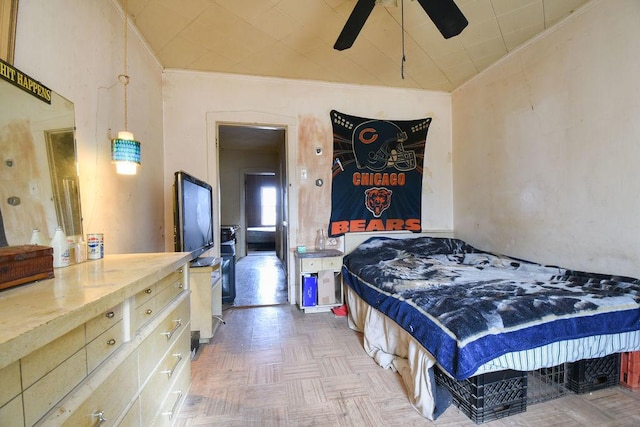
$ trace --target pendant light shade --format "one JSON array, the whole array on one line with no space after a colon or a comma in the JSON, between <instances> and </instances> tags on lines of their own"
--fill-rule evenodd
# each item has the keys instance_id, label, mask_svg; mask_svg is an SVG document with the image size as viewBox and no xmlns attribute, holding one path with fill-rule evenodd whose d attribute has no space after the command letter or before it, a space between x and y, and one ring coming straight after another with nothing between
<instances>
[{"instance_id":1,"label":"pendant light shade","mask_svg":"<svg viewBox=\"0 0 640 427\"><path fill-rule=\"evenodd\" d=\"M127 64L128 25L128 17L127 0L124 0L124 50L123 54L124 62L124 68L123 73L118 76L118 80L123 84L124 90L124 124L125 130L118 132L118 137L111 140L111 159L116 165L116 170L117 174L134 175L137 173L137 166L141 164L141 146L140 142L135 140L133 133L128 131L128 116L127 87L130 81Z\"/></svg>"},{"instance_id":2,"label":"pendant light shade","mask_svg":"<svg viewBox=\"0 0 640 427\"><path fill-rule=\"evenodd\" d=\"M137 166L141 164L141 146L140 142L135 140L133 134L127 131L120 131L117 138L111 140L111 159L116 165L116 170L118 174L133 175L137 173Z\"/></svg>"}]
</instances>

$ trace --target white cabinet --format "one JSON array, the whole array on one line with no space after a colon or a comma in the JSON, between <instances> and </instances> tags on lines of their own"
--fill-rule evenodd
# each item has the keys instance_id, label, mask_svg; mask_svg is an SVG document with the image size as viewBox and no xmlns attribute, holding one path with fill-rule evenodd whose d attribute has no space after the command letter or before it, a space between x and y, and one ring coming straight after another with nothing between
<instances>
[{"instance_id":1,"label":"white cabinet","mask_svg":"<svg viewBox=\"0 0 640 427\"><path fill-rule=\"evenodd\" d=\"M92 426L99 425L171 425L175 414L187 395L190 383L190 319L188 254L138 254L134 255L115 255L58 270L55 278L4 291L0 304L0 323L16 325L11 331L0 330L0 425L23 426L44 425Z\"/></svg>"},{"instance_id":2,"label":"white cabinet","mask_svg":"<svg viewBox=\"0 0 640 427\"><path fill-rule=\"evenodd\" d=\"M190 268L191 305L191 331L199 331L200 339L200 343L208 343L213 337L217 328L222 321L222 291L221 268L221 258L214 258L213 264L210 266Z\"/></svg>"},{"instance_id":3,"label":"white cabinet","mask_svg":"<svg viewBox=\"0 0 640 427\"><path fill-rule=\"evenodd\" d=\"M296 264L296 301L299 307L306 312L324 312L343 304L343 293L340 275L342 264L342 252L335 250L325 250L301 253L295 252Z\"/></svg>"}]
</instances>

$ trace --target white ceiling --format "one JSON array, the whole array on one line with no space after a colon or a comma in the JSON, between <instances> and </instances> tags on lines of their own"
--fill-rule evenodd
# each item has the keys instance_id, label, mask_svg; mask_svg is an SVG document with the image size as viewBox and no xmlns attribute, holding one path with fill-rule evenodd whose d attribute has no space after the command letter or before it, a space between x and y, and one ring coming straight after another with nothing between
<instances>
[{"instance_id":1,"label":"white ceiling","mask_svg":"<svg viewBox=\"0 0 640 427\"><path fill-rule=\"evenodd\" d=\"M450 92L527 40L565 18L589 0L455 0L469 22L460 36L445 40L417 2L412 0L398 0L398 7L376 6L352 48L342 51L333 50L333 45L356 2L352 0L119 0L123 5L126 1L131 19L165 68L172 68L382 86L416 88ZM404 48L406 60L402 71L402 4L404 4Z\"/></svg>"}]
</instances>

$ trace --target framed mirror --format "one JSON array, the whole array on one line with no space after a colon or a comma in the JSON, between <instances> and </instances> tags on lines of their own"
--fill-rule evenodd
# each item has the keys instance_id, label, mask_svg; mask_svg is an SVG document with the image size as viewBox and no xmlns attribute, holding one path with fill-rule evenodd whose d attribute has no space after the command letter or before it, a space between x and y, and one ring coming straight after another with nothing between
<instances>
[{"instance_id":1,"label":"framed mirror","mask_svg":"<svg viewBox=\"0 0 640 427\"><path fill-rule=\"evenodd\" d=\"M16 25L18 5L18 0L0 0L0 58L11 64L13 63L15 41Z\"/></svg>"},{"instance_id":2,"label":"framed mirror","mask_svg":"<svg viewBox=\"0 0 640 427\"><path fill-rule=\"evenodd\" d=\"M36 97L5 80L0 80L0 247L29 244L33 229L38 228L47 240L51 238L57 226L62 226L66 235L78 242L83 235L75 136L75 116L73 103L51 90L50 104ZM0 72L3 65L0 61Z\"/></svg>"}]
</instances>

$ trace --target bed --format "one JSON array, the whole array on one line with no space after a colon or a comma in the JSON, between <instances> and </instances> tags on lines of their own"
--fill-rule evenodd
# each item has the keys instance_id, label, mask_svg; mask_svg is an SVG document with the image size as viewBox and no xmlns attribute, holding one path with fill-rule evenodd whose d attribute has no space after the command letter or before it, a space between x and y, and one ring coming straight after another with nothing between
<instances>
[{"instance_id":1,"label":"bed","mask_svg":"<svg viewBox=\"0 0 640 427\"><path fill-rule=\"evenodd\" d=\"M275 250L275 226L263 226L261 227L247 227L247 243L250 249L263 250Z\"/></svg>"},{"instance_id":2,"label":"bed","mask_svg":"<svg viewBox=\"0 0 640 427\"><path fill-rule=\"evenodd\" d=\"M425 418L435 419L444 409L433 380L434 365L452 378L461 380L480 374L505 370L529 371L575 361L640 349L640 283L637 279L582 272L538 264L479 250L463 241L448 237L421 236L416 238L371 237L344 256L343 272L350 327L364 333L364 348L381 366L399 371L412 404Z\"/></svg>"}]
</instances>

